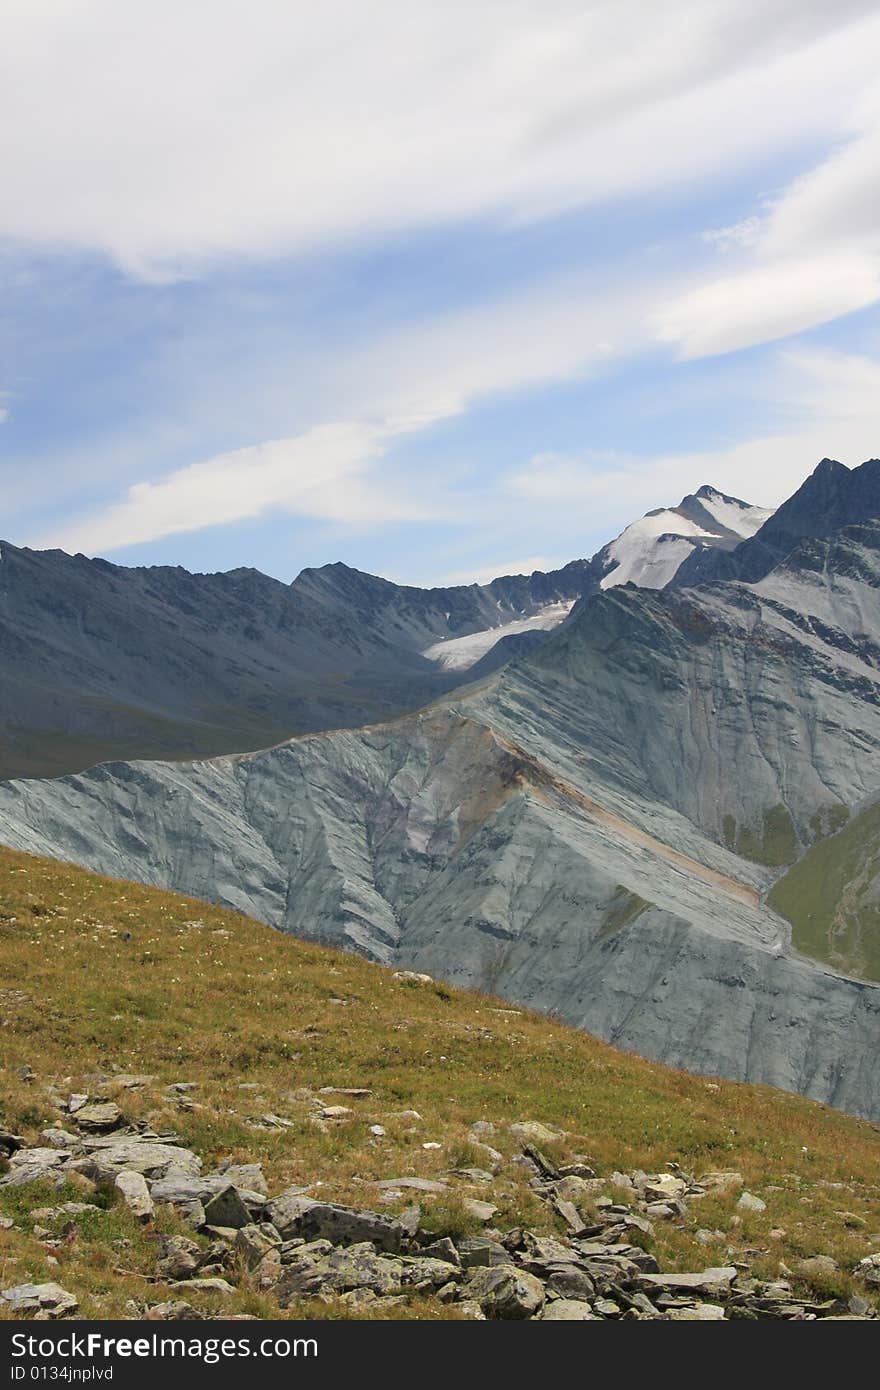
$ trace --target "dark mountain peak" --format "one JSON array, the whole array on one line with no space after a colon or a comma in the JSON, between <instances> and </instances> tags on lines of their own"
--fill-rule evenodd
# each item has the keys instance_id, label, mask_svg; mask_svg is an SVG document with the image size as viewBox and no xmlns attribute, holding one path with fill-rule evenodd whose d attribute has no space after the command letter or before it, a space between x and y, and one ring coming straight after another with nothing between
<instances>
[{"instance_id":1,"label":"dark mountain peak","mask_svg":"<svg viewBox=\"0 0 880 1390\"><path fill-rule=\"evenodd\" d=\"M768 519L755 536L744 541L728 554L704 553L689 557L674 580L676 588L729 579L756 584L794 551L802 540L830 538L842 529L880 516L880 461L870 460L851 470L839 461L825 457L790 498Z\"/></svg>"},{"instance_id":2,"label":"dark mountain peak","mask_svg":"<svg viewBox=\"0 0 880 1390\"><path fill-rule=\"evenodd\" d=\"M850 471L846 466L839 461L825 456L819 463L811 476L812 478L839 475Z\"/></svg>"}]
</instances>

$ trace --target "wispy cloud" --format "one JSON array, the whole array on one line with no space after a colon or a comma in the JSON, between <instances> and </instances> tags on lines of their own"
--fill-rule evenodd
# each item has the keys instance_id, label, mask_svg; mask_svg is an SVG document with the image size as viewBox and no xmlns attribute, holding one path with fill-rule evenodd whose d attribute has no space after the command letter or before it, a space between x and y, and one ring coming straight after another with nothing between
<instances>
[{"instance_id":1,"label":"wispy cloud","mask_svg":"<svg viewBox=\"0 0 880 1390\"><path fill-rule=\"evenodd\" d=\"M161 280L216 256L275 254L384 231L488 215L521 218L682 185L838 130L861 84L873 77L877 16L872 0L774 0L670 0L660 8L637 0L584 4L582 0L452 0L441 6L401 0L328 0L319 6L215 0L207 27L202 7L165 0L129 4L123 25L117 0L11 0L5 6L0 78L0 162L3 168L5 232L16 239L105 249L133 272Z\"/></svg>"},{"instance_id":2,"label":"wispy cloud","mask_svg":"<svg viewBox=\"0 0 880 1390\"><path fill-rule=\"evenodd\" d=\"M354 525L425 520L431 512L405 492L389 497L371 483L370 470L397 435L425 422L420 419L390 419L379 424L341 423L318 426L298 437L270 441L205 460L152 481L132 485L121 500L93 514L78 519L43 538L40 544L91 553L103 553L182 533L259 517L271 509L313 519Z\"/></svg>"},{"instance_id":3,"label":"wispy cloud","mask_svg":"<svg viewBox=\"0 0 880 1390\"><path fill-rule=\"evenodd\" d=\"M641 511L676 503L704 482L757 505L776 506L794 491L824 454L853 466L878 453L876 400L880 399L880 360L836 352L802 351L795 353L780 352L771 368L774 392L794 420L790 430L748 436L724 448L665 454L590 453L576 457L536 455L525 468L513 472L507 482L512 492L536 510L581 509L624 521Z\"/></svg>"}]
</instances>

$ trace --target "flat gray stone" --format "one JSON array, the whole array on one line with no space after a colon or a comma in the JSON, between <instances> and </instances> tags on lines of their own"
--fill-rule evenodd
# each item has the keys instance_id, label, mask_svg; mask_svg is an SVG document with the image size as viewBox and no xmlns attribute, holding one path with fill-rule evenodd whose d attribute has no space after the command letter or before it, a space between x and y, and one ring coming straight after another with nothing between
<instances>
[{"instance_id":1,"label":"flat gray stone","mask_svg":"<svg viewBox=\"0 0 880 1390\"><path fill-rule=\"evenodd\" d=\"M0 1290L0 1296L15 1314L34 1312L41 1313L52 1318L60 1318L74 1312L78 1307L78 1299L53 1281L39 1284L29 1283Z\"/></svg>"}]
</instances>

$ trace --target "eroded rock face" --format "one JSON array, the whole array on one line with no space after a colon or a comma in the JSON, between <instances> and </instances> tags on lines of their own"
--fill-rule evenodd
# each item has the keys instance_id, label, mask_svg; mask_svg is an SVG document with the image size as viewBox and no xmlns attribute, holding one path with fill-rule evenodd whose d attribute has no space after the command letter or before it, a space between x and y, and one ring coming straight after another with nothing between
<instances>
[{"instance_id":1,"label":"eroded rock face","mask_svg":"<svg viewBox=\"0 0 880 1390\"><path fill-rule=\"evenodd\" d=\"M875 1064L880 1018L880 989L812 963L791 948L789 924L766 905L763 895L783 867L880 786L880 525L870 519L860 525L791 534L792 548L753 584L726 581L671 593L617 586L587 601L539 650L459 697L388 725L307 737L246 757L191 764L114 764L68 779L0 785L0 835L14 847L71 858L94 869L211 898L301 936L360 951L378 961L547 1010L620 1046L690 1070L779 1085L865 1116L880 1117L880 1071Z\"/></svg>"}]
</instances>

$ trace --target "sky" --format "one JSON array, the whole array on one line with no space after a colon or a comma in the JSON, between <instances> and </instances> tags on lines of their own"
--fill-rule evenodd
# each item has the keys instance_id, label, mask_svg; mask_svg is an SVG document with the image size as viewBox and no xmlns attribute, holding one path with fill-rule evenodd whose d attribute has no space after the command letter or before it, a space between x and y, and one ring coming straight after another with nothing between
<instances>
[{"instance_id":1,"label":"sky","mask_svg":"<svg viewBox=\"0 0 880 1390\"><path fill-rule=\"evenodd\" d=\"M0 536L16 544L210 571L250 565L289 581L304 567L338 560L411 584L464 583L587 557L636 516L707 484L765 507L779 504L827 454L852 466L880 453L880 10L869 0L443 0L323 0L320 5L272 0L3 0L0 45Z\"/></svg>"}]
</instances>

